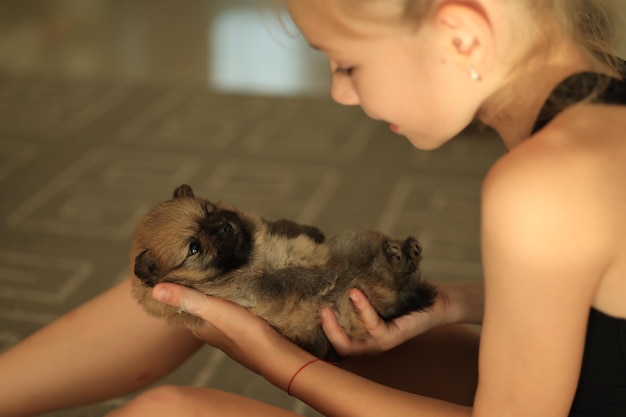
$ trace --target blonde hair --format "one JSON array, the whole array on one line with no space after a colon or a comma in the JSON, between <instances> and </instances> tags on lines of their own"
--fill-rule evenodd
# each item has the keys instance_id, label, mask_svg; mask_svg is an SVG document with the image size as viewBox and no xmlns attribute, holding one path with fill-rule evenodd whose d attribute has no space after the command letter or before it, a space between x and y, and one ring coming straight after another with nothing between
<instances>
[{"instance_id":1,"label":"blonde hair","mask_svg":"<svg viewBox=\"0 0 626 417\"><path fill-rule=\"evenodd\" d=\"M613 0L559 0L554 2L556 7L560 10L562 25L572 38L602 62L619 72L622 68L622 62L618 57L618 46L620 31L616 29L621 26L619 20L620 12L617 6L617 2Z\"/></svg>"},{"instance_id":2,"label":"blonde hair","mask_svg":"<svg viewBox=\"0 0 626 417\"><path fill-rule=\"evenodd\" d=\"M538 34L537 45L530 45L534 53L538 50L548 50L556 29L567 35L601 62L617 72L622 71L622 61L618 57L618 43L620 34L617 29L621 28L619 16L618 1L614 0L503 0L511 2L517 7L524 7L532 18ZM392 4L401 10L399 18L418 26L425 21L439 0L341 0L346 10L363 15L367 15L367 10L358 11L365 6L378 6L377 10L382 10L381 4ZM368 18L379 20L371 12Z\"/></svg>"}]
</instances>

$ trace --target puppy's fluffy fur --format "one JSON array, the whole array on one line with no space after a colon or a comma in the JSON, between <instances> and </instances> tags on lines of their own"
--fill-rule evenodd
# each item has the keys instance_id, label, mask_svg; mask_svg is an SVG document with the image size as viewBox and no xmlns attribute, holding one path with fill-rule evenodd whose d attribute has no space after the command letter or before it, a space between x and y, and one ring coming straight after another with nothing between
<instances>
[{"instance_id":1,"label":"puppy's fluffy fur","mask_svg":"<svg viewBox=\"0 0 626 417\"><path fill-rule=\"evenodd\" d=\"M200 319L153 300L150 295L152 287L161 282L177 283L239 304L264 319L286 337L318 357L330 359L335 353L322 330L319 312L322 307L330 307L349 336L360 340L367 336L359 315L348 297L350 288L359 288L384 320L390 320L413 311L424 310L433 304L436 290L420 278L419 265L421 250L416 239L395 240L377 231L345 232L326 239L319 229L287 220L267 221L255 213L243 211L194 196L191 186L183 185L175 189L173 198L158 204L142 218L134 235L131 258L131 269L134 273L133 294L147 312L175 323L194 326L200 324Z\"/></svg>"}]
</instances>

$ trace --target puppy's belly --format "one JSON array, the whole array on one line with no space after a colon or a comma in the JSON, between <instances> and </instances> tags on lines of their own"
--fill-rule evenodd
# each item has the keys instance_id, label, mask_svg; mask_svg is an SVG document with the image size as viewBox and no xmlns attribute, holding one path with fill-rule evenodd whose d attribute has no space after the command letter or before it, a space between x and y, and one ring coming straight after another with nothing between
<instances>
[{"instance_id":1,"label":"puppy's belly","mask_svg":"<svg viewBox=\"0 0 626 417\"><path fill-rule=\"evenodd\" d=\"M320 305L317 300L311 301L304 301L298 300L294 297L290 297L277 303L276 300L264 302L260 302L250 309L252 313L263 318L276 328L281 329L287 329L296 333L303 333L308 331L320 324L320 320L319 315Z\"/></svg>"},{"instance_id":2,"label":"puppy's belly","mask_svg":"<svg viewBox=\"0 0 626 417\"><path fill-rule=\"evenodd\" d=\"M303 235L295 238L279 237L274 237L269 241L258 238L254 245L259 248L268 247L272 250L267 250L259 251L261 255L252 261L250 267L265 270L278 270L297 267L304 268L309 268L322 267L328 262L330 255L330 251L328 245L313 242L310 237Z\"/></svg>"},{"instance_id":3,"label":"puppy's belly","mask_svg":"<svg viewBox=\"0 0 626 417\"><path fill-rule=\"evenodd\" d=\"M325 358L331 349L330 345L321 328L321 320L319 315L320 305L318 300L310 301L299 301L294 298L290 298L281 303L279 308L276 302L258 305L249 311L261 317L288 339L318 357Z\"/></svg>"}]
</instances>

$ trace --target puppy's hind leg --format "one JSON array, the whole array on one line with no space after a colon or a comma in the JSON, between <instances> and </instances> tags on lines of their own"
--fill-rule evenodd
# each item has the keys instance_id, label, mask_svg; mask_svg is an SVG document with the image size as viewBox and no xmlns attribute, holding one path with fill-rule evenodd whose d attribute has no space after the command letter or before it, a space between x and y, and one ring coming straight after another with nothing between
<instances>
[{"instance_id":1,"label":"puppy's hind leg","mask_svg":"<svg viewBox=\"0 0 626 417\"><path fill-rule=\"evenodd\" d=\"M433 305L437 294L435 287L422 279L419 267L422 251L417 239L410 237L401 242L393 240L387 240L383 242L382 249L389 263L391 276L389 281L390 288L383 285L374 286L374 295L366 294L383 319L390 320L415 311L422 311Z\"/></svg>"},{"instance_id":2,"label":"puppy's hind leg","mask_svg":"<svg viewBox=\"0 0 626 417\"><path fill-rule=\"evenodd\" d=\"M409 237L403 242L396 240L385 240L382 244L382 250L388 261L393 273L404 273L417 271L421 257L421 248L417 240L413 237Z\"/></svg>"}]
</instances>

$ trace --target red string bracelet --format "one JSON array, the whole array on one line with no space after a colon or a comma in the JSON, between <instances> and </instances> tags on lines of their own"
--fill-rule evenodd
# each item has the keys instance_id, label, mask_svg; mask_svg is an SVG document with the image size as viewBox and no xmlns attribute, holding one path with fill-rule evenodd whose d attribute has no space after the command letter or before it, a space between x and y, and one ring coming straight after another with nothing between
<instances>
[{"instance_id":1,"label":"red string bracelet","mask_svg":"<svg viewBox=\"0 0 626 417\"><path fill-rule=\"evenodd\" d=\"M296 377L303 369L312 364L323 359L319 358L316 358L312 360L311 360L300 367L294 374L291 378L288 384L287 389L287 393L291 396L290 388ZM324 361L327 363L337 366L339 366L339 362Z\"/></svg>"},{"instance_id":2,"label":"red string bracelet","mask_svg":"<svg viewBox=\"0 0 626 417\"><path fill-rule=\"evenodd\" d=\"M291 386L294 381L296 377L303 369L312 364L323 359L317 358L316 358L306 363L299 368L294 374L291 378L288 384L287 388L287 392L290 396L292 395L290 391Z\"/></svg>"}]
</instances>

